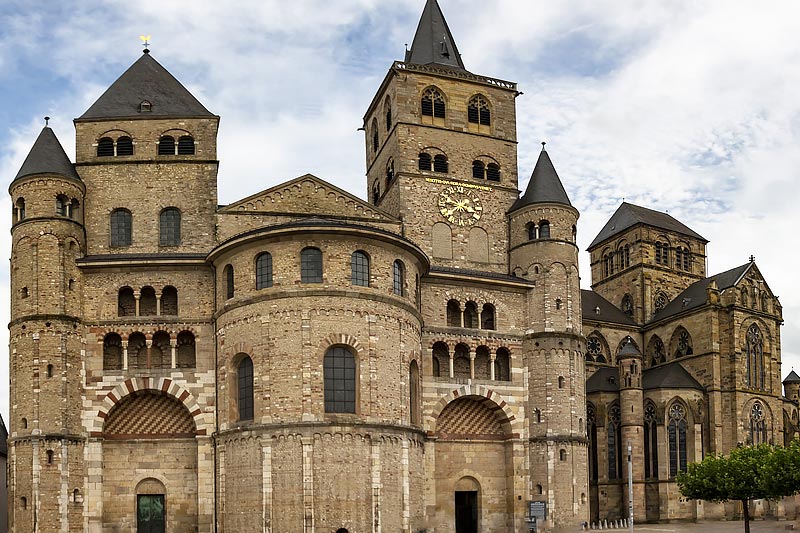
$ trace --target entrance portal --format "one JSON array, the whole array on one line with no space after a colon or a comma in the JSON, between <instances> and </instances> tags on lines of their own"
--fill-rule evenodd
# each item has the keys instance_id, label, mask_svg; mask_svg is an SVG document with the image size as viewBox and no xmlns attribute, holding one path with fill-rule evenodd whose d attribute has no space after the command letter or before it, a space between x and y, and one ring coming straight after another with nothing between
<instances>
[{"instance_id":1,"label":"entrance portal","mask_svg":"<svg viewBox=\"0 0 800 533\"><path fill-rule=\"evenodd\" d=\"M163 494L141 494L137 496L137 533L165 533L166 527L164 496Z\"/></svg>"},{"instance_id":2,"label":"entrance portal","mask_svg":"<svg viewBox=\"0 0 800 533\"><path fill-rule=\"evenodd\" d=\"M478 533L478 510L477 491L455 491L455 511L456 533Z\"/></svg>"}]
</instances>

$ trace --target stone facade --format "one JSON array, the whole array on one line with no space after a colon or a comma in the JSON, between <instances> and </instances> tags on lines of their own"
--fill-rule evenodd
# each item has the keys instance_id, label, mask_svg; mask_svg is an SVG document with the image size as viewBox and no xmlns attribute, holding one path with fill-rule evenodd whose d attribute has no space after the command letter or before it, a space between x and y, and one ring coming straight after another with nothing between
<instances>
[{"instance_id":1,"label":"stone facade","mask_svg":"<svg viewBox=\"0 0 800 533\"><path fill-rule=\"evenodd\" d=\"M544 150L525 195L518 194L515 83L471 74L457 64L415 63L413 59L393 64L364 116L368 202L311 175L302 176L226 206L217 206L216 138L219 118L209 113L147 53L109 89L114 105L128 98L130 106L117 110L104 96L76 122L77 162L69 162L47 127L9 190L15 207L11 264L9 510L11 531L132 531L143 524L176 532L527 531L531 502L544 503L548 514L541 527L575 527L588 519L619 519L626 507L621 445L633 448L636 520L719 517L727 510L680 500L673 481L675 467L744 442L790 438L797 426L796 385L782 398L780 379L780 306L753 263L709 279L705 271L705 240L676 222L656 217L614 232L590 247L593 291L580 291L576 237L579 213L570 203ZM429 0L421 26L442 16L435 1ZM135 91L148 84L163 89L152 101Z\"/></svg>"}]
</instances>

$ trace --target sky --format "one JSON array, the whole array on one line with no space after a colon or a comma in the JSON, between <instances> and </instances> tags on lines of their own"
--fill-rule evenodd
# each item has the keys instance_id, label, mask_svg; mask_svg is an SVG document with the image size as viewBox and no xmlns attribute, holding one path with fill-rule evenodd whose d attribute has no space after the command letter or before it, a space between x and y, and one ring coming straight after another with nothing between
<instances>
[{"instance_id":1,"label":"sky","mask_svg":"<svg viewBox=\"0 0 800 533\"><path fill-rule=\"evenodd\" d=\"M708 273L713 274L746 263L751 254L783 307L782 376L800 365L800 283L792 279L800 260L798 189L800 185L800 4L795 1L531 0L439 0L466 67L471 72L517 82L522 95L517 98L520 186L524 190L543 140L572 202L581 211L578 236L583 287L590 285L586 247L623 200L668 212L708 239ZM3 0L0 4L0 174L10 184L47 117L69 156L75 158L73 118L80 116L141 54L140 34L151 35L151 53L211 111L221 117L219 140L219 200L223 205L309 172L366 199L363 114L393 60L403 60L405 46L411 43L425 0L242 0L235 3L203 0L74 1L38 2ZM0 198L0 228L10 228L11 201L6 194ZM0 262L0 301L8 302L8 261ZM0 232L0 257L10 257L10 232ZM0 409L7 421L8 390L0 387ZM8 323L8 304L0 306L0 322ZM8 358L1 357L0 376L8 376ZM0 345L7 345L7 328L0 328Z\"/></svg>"}]
</instances>

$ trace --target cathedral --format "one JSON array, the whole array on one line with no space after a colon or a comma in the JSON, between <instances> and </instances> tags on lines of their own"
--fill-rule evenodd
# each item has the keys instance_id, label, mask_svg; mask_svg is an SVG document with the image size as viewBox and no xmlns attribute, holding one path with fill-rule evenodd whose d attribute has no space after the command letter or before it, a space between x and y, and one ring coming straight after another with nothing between
<instances>
[{"instance_id":1,"label":"cathedral","mask_svg":"<svg viewBox=\"0 0 800 533\"><path fill-rule=\"evenodd\" d=\"M723 273L706 273L706 239L667 213L622 202L590 245L591 291L579 288L578 214L544 146L525 191L518 190L515 83L467 71L437 1L427 0L410 50L390 67L364 114L367 201L314 175L303 175L225 206L217 204L217 117L146 51L76 120L76 162L70 160L50 127L44 127L9 188L13 208L11 257L9 531L70 532L488 533L562 527L628 516L628 448L632 452L633 510L636 521L722 518L740 511L735 507L682 499L673 478L692 461L742 445L785 442L797 433L800 376L793 373L781 384L781 306L752 259ZM763 516L793 516L793 505L758 503Z\"/></svg>"}]
</instances>

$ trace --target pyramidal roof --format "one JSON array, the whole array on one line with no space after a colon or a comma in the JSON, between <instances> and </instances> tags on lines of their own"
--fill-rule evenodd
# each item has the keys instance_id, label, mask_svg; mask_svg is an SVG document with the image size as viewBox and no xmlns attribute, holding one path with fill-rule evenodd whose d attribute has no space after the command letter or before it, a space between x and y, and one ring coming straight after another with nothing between
<instances>
[{"instance_id":1,"label":"pyramidal roof","mask_svg":"<svg viewBox=\"0 0 800 533\"><path fill-rule=\"evenodd\" d=\"M570 201L561 181L552 163L546 150L543 148L540 154L524 194L511 206L511 211L516 210L529 205L541 203L556 203L571 206Z\"/></svg>"},{"instance_id":2,"label":"pyramidal roof","mask_svg":"<svg viewBox=\"0 0 800 533\"><path fill-rule=\"evenodd\" d=\"M80 178L65 151L50 127L45 126L34 143L30 151L15 178L17 180L27 176L41 174L54 174L80 181Z\"/></svg>"},{"instance_id":3,"label":"pyramidal roof","mask_svg":"<svg viewBox=\"0 0 800 533\"><path fill-rule=\"evenodd\" d=\"M411 49L406 51L405 62L422 65L435 64L450 67L456 69L465 70L464 66L454 40L440 8L436 0L427 0L414 37Z\"/></svg>"},{"instance_id":4,"label":"pyramidal roof","mask_svg":"<svg viewBox=\"0 0 800 533\"><path fill-rule=\"evenodd\" d=\"M109 118L143 118L160 117L181 118L214 116L173 76L145 50L144 54L113 83L78 120L85 120ZM140 104L145 101L151 104L151 111L140 111Z\"/></svg>"},{"instance_id":5,"label":"pyramidal roof","mask_svg":"<svg viewBox=\"0 0 800 533\"><path fill-rule=\"evenodd\" d=\"M662 212L653 210L625 202L624 201L588 247L590 249L608 239L638 224L644 224L669 231L673 231L680 234L699 239L707 244L708 240L704 238L670 215Z\"/></svg>"},{"instance_id":6,"label":"pyramidal roof","mask_svg":"<svg viewBox=\"0 0 800 533\"><path fill-rule=\"evenodd\" d=\"M796 383L800 382L800 376L793 370L792 370L783 381L782 383Z\"/></svg>"}]
</instances>

